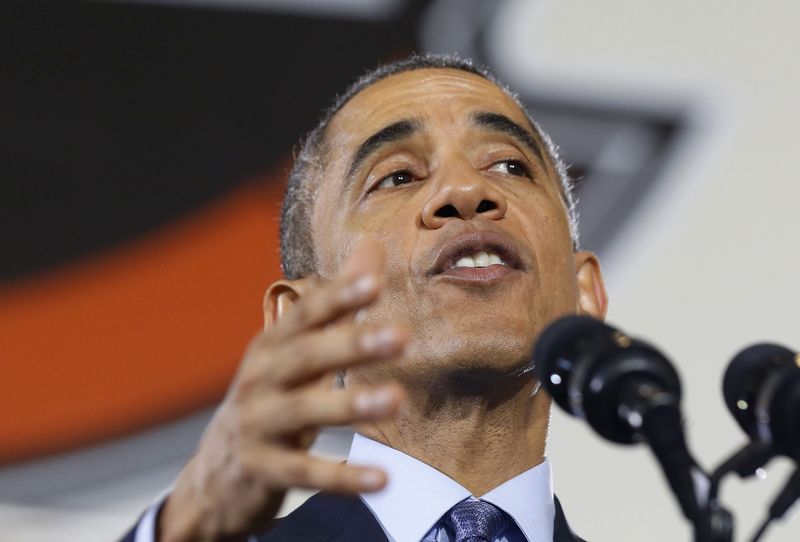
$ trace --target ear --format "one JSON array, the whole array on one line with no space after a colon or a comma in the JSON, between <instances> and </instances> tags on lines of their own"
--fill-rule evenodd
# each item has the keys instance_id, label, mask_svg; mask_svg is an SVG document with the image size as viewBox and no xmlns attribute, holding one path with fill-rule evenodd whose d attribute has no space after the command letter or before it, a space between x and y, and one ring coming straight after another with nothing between
<instances>
[{"instance_id":1,"label":"ear","mask_svg":"<svg viewBox=\"0 0 800 542\"><path fill-rule=\"evenodd\" d=\"M599 261L596 255L587 251L580 251L575 254L576 264L576 275L578 290L578 297L576 309L576 313L588 315L601 320L605 318L608 305L608 300Z\"/></svg>"},{"instance_id":2,"label":"ear","mask_svg":"<svg viewBox=\"0 0 800 542\"><path fill-rule=\"evenodd\" d=\"M285 315L288 310L302 297L306 294L313 281L311 278L304 278L293 280L281 279L271 284L264 294L263 305L264 329L268 328Z\"/></svg>"}]
</instances>

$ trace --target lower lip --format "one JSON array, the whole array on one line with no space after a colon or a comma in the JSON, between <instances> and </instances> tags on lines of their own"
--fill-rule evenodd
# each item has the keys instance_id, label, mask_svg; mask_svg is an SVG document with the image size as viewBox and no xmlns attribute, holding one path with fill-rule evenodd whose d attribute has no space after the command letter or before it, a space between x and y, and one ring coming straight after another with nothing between
<instances>
[{"instance_id":1,"label":"lower lip","mask_svg":"<svg viewBox=\"0 0 800 542\"><path fill-rule=\"evenodd\" d=\"M480 268L460 267L454 267L441 272L438 276L454 279L460 281L480 283L489 283L499 281L516 272L512 268L502 265L495 264L487 267Z\"/></svg>"}]
</instances>

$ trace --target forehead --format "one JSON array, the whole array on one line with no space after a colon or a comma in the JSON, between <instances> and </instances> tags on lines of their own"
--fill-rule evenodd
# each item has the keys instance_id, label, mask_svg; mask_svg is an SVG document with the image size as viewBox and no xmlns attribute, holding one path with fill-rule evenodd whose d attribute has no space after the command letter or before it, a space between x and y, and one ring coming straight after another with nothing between
<instances>
[{"instance_id":1,"label":"forehead","mask_svg":"<svg viewBox=\"0 0 800 542\"><path fill-rule=\"evenodd\" d=\"M421 118L425 120L457 121L478 110L501 113L523 125L532 128L526 115L509 95L495 84L479 75L453 68L433 68L408 71L390 76L368 87L357 94L333 117L328 130L328 140L339 148L360 143L365 134L369 134L396 120L410 118Z\"/></svg>"}]
</instances>

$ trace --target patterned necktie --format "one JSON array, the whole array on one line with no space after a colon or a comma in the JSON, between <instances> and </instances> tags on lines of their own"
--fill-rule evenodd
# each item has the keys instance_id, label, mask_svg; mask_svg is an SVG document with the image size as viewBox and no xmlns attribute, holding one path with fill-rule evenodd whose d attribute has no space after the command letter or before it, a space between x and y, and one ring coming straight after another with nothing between
<instances>
[{"instance_id":1,"label":"patterned necktie","mask_svg":"<svg viewBox=\"0 0 800 542\"><path fill-rule=\"evenodd\" d=\"M509 526L510 520L509 516L501 510L490 503L481 500L469 499L459 503L449 510L443 517L444 523L455 534L455 542L491 542Z\"/></svg>"}]
</instances>

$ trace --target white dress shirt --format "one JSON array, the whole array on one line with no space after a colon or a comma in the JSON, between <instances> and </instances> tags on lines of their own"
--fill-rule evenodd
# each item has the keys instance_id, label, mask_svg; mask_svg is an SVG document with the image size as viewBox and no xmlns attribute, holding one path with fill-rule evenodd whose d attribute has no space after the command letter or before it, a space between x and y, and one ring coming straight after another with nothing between
<instances>
[{"instance_id":1,"label":"white dress shirt","mask_svg":"<svg viewBox=\"0 0 800 542\"><path fill-rule=\"evenodd\" d=\"M354 464L379 467L388 474L388 483L381 491L359 495L379 523L390 542L453 542L440 520L447 511L460 501L475 497L465 488L438 470L404 453L355 433L347 462ZM514 524L498 535L493 542L552 542L555 511L550 464L546 461L522 473L485 494L479 498L500 508L514 520ZM155 518L166 497L167 491L145 513L136 528L135 542L155 542Z\"/></svg>"},{"instance_id":2,"label":"white dress shirt","mask_svg":"<svg viewBox=\"0 0 800 542\"><path fill-rule=\"evenodd\" d=\"M361 494L362 499L378 521L390 542L452 542L440 519L447 511L460 501L475 497L461 485L436 469L404 453L360 435L355 434L347 463L379 467L388 474L388 484L381 491ZM515 524L495 538L494 542L552 542L555 511L550 465L547 460L522 473L485 494L479 498L496 506L511 516Z\"/></svg>"}]
</instances>

